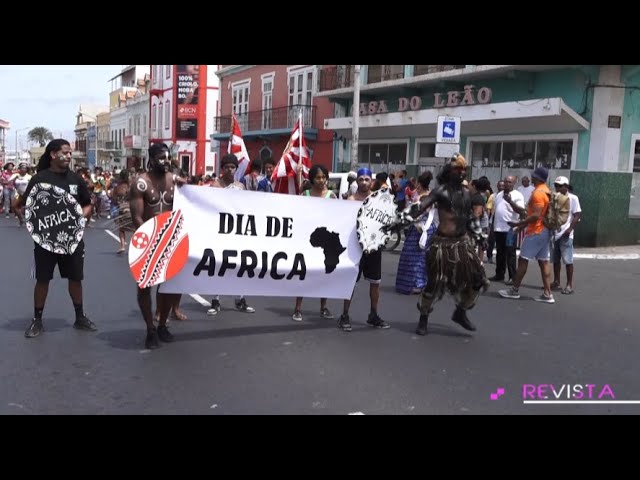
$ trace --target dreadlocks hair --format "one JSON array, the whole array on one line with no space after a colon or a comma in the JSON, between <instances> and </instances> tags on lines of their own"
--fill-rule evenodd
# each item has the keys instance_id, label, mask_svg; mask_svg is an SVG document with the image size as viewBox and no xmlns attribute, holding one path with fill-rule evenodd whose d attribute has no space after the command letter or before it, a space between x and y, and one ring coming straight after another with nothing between
<instances>
[{"instance_id":1,"label":"dreadlocks hair","mask_svg":"<svg viewBox=\"0 0 640 480\"><path fill-rule=\"evenodd\" d=\"M51 153L55 153L61 150L63 146L70 146L70 144L67 140L63 139L54 139L47 144L44 154L40 158L37 167L37 172L48 169L50 167L51 159Z\"/></svg>"},{"instance_id":2,"label":"dreadlocks hair","mask_svg":"<svg viewBox=\"0 0 640 480\"><path fill-rule=\"evenodd\" d=\"M450 163L446 163L448 164L445 164L441 171L436 178L439 184L441 185L450 183L450 177L452 169L452 167Z\"/></svg>"}]
</instances>

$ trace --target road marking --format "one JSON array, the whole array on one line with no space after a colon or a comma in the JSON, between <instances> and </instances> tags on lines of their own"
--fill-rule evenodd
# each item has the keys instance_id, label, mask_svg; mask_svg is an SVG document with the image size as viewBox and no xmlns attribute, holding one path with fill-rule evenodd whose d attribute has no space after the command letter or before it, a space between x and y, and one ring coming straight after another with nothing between
<instances>
[{"instance_id":1,"label":"road marking","mask_svg":"<svg viewBox=\"0 0 640 480\"><path fill-rule=\"evenodd\" d=\"M114 233L109 230L104 230L106 234L107 234L113 238L118 242L120 242L120 241L119 237L114 234Z\"/></svg>"},{"instance_id":2,"label":"road marking","mask_svg":"<svg viewBox=\"0 0 640 480\"><path fill-rule=\"evenodd\" d=\"M640 254L580 254L578 253L573 255L574 258L583 259L608 260L640 260Z\"/></svg>"},{"instance_id":3,"label":"road marking","mask_svg":"<svg viewBox=\"0 0 640 480\"><path fill-rule=\"evenodd\" d=\"M347 414L350 416L353 415L357 415L357 416L361 415L365 415L364 413L360 412L355 412Z\"/></svg>"},{"instance_id":4,"label":"road marking","mask_svg":"<svg viewBox=\"0 0 640 480\"><path fill-rule=\"evenodd\" d=\"M211 302L206 300L201 296L197 294L190 294L189 296L202 306L205 307L209 308L211 306Z\"/></svg>"},{"instance_id":5,"label":"road marking","mask_svg":"<svg viewBox=\"0 0 640 480\"><path fill-rule=\"evenodd\" d=\"M204 299L204 298L197 294L190 294L189 296L203 307L210 307L210 302ZM110 236L119 243L120 241L119 237L109 230L104 230L105 233Z\"/></svg>"}]
</instances>

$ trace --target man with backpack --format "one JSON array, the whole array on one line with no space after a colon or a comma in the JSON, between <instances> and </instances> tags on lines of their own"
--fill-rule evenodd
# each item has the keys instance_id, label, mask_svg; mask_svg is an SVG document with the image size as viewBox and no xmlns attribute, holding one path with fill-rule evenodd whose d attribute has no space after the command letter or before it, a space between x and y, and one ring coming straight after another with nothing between
<instances>
[{"instance_id":1,"label":"man with backpack","mask_svg":"<svg viewBox=\"0 0 640 480\"><path fill-rule=\"evenodd\" d=\"M559 221L557 215L562 199L553 196L546 184L548 177L548 170L543 167L537 167L532 174L532 181L535 188L530 198L526 212L526 218L518 222L507 222L516 231L525 228L525 237L521 247L517 270L513 286L508 289L498 291L503 298L520 299L519 288L527 271L529 261L537 260L540 268L544 287L544 291L542 295L533 299L539 302L553 304L555 300L551 292L551 276L550 257L551 227ZM525 210L515 205L512 200L510 204L514 211L524 214ZM550 207L552 211L550 216Z\"/></svg>"}]
</instances>

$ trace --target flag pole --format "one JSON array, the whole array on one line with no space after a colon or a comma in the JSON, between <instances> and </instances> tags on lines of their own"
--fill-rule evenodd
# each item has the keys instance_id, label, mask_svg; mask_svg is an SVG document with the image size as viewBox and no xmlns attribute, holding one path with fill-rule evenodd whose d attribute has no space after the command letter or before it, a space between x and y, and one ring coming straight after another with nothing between
<instances>
[{"instance_id":1,"label":"flag pole","mask_svg":"<svg viewBox=\"0 0 640 480\"><path fill-rule=\"evenodd\" d=\"M303 160L303 144L304 140L303 133L303 106L301 106L299 113L299 156L300 162L298 174L298 191L301 192L303 183L302 178Z\"/></svg>"}]
</instances>

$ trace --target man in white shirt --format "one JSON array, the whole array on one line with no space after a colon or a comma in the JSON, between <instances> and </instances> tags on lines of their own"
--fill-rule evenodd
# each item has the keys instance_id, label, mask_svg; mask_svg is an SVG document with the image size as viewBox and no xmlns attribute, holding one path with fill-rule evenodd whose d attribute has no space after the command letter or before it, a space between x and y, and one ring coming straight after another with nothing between
<instances>
[{"instance_id":1,"label":"man in white shirt","mask_svg":"<svg viewBox=\"0 0 640 480\"><path fill-rule=\"evenodd\" d=\"M491 281L504 281L506 271L508 271L509 280L504 283L512 286L516 273L516 235L508 224L510 222L520 222L520 216L514 208L513 205L523 209L525 205L523 194L517 190L513 190L517 179L513 176L509 176L504 179L504 189L495 195L494 204L494 233L497 252L496 257L496 272L494 277L490 278Z\"/></svg>"},{"instance_id":2,"label":"man in white shirt","mask_svg":"<svg viewBox=\"0 0 640 480\"><path fill-rule=\"evenodd\" d=\"M580 222L581 214L581 208L579 200L577 196L569 192L569 182L567 178L563 176L558 176L554 182L555 190L570 197L570 212L566 223L556 232L554 232L552 241L553 245L551 256L554 268L554 280L551 285L552 289L560 289L561 261L566 265L567 280L567 284L561 293L566 295L574 293L573 280L573 243L575 226Z\"/></svg>"},{"instance_id":3,"label":"man in white shirt","mask_svg":"<svg viewBox=\"0 0 640 480\"><path fill-rule=\"evenodd\" d=\"M524 176L521 181L522 185L516 189L521 193L524 199L525 206L527 205L532 194L534 190L534 186L530 184L530 180L528 176Z\"/></svg>"}]
</instances>

